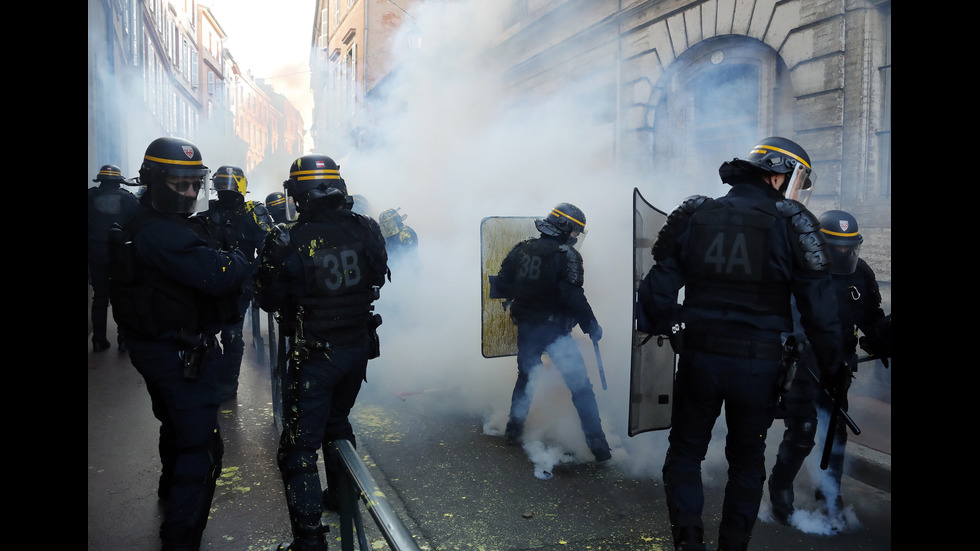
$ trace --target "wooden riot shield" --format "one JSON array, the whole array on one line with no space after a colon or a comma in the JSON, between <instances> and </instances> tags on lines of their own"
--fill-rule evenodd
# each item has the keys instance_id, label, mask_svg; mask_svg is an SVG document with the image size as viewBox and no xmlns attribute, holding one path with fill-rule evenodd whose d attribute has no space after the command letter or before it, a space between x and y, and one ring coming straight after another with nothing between
<instances>
[{"instance_id":1,"label":"wooden riot shield","mask_svg":"<svg viewBox=\"0 0 980 551\"><path fill-rule=\"evenodd\" d=\"M675 368L675 355L670 342L666 336L651 335L637 330L637 311L636 294L640 283L654 264L651 249L661 228L665 223L667 214L650 204L643 198L638 189L634 189L633 204L634 208L633 227L633 308L630 393L628 424L628 433L631 437L643 432L666 429L671 426L672 393Z\"/></svg>"},{"instance_id":2,"label":"wooden riot shield","mask_svg":"<svg viewBox=\"0 0 980 551\"><path fill-rule=\"evenodd\" d=\"M534 224L535 217L487 217L482 220L480 230L481 237L482 327L482 355L487 358L517 355L517 329L503 305L503 298L496 296L494 281L503 260L513 247L522 240L540 235Z\"/></svg>"}]
</instances>

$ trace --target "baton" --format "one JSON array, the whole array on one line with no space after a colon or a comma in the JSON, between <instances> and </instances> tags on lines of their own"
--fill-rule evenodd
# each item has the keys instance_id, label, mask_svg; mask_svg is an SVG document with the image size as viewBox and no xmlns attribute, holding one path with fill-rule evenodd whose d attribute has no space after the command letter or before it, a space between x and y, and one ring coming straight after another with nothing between
<instances>
[{"instance_id":1,"label":"baton","mask_svg":"<svg viewBox=\"0 0 980 551\"><path fill-rule=\"evenodd\" d=\"M597 364L603 390L607 390L607 386L603 368L602 362L598 345L598 341L593 341L594 349L596 357Z\"/></svg>"},{"instance_id":2,"label":"baton","mask_svg":"<svg viewBox=\"0 0 980 551\"><path fill-rule=\"evenodd\" d=\"M861 431L860 429L846 411L841 407L837 407L837 412L854 435L860 435ZM804 366L807 372L816 383L833 401L835 398L831 392L820 384L820 380L812 370L808 367Z\"/></svg>"}]
</instances>

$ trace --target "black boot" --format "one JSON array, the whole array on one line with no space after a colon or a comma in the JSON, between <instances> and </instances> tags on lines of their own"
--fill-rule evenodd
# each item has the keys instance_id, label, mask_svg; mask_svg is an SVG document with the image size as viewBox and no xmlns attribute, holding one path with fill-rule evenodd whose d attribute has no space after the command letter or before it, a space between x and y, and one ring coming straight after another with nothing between
<instances>
[{"instance_id":1,"label":"black boot","mask_svg":"<svg viewBox=\"0 0 980 551\"><path fill-rule=\"evenodd\" d=\"M505 430L505 443L509 446L516 446L520 445L523 431L523 423L513 421L509 421Z\"/></svg>"},{"instance_id":2,"label":"black boot","mask_svg":"<svg viewBox=\"0 0 980 551\"><path fill-rule=\"evenodd\" d=\"M832 510L840 513L844 507L844 503L842 497L838 491L833 508L828 505L826 497L820 488L817 488L814 493L815 499L821 506L829 512Z\"/></svg>"},{"instance_id":3,"label":"black boot","mask_svg":"<svg viewBox=\"0 0 980 551\"><path fill-rule=\"evenodd\" d=\"M699 527L689 526L677 528L675 534L675 540L674 545L675 551L711 551L710 547L703 542L703 529Z\"/></svg>"},{"instance_id":4,"label":"black boot","mask_svg":"<svg viewBox=\"0 0 980 551\"><path fill-rule=\"evenodd\" d=\"M297 526L293 528L294 536L293 542L287 543L283 543L269 550L271 551L328 551L328 546L325 537L326 532L328 532L329 527L318 524L314 526Z\"/></svg>"},{"instance_id":5,"label":"black boot","mask_svg":"<svg viewBox=\"0 0 980 551\"><path fill-rule=\"evenodd\" d=\"M781 524L785 525L789 525L789 519L793 514L795 510L793 505L794 499L794 490L792 484L786 485L781 485L777 483L775 477L770 477L769 482L769 494L772 512L774 519Z\"/></svg>"},{"instance_id":6,"label":"black boot","mask_svg":"<svg viewBox=\"0 0 980 551\"><path fill-rule=\"evenodd\" d=\"M104 338L100 339L93 339L93 352L102 352L110 347L109 341Z\"/></svg>"},{"instance_id":7,"label":"black boot","mask_svg":"<svg viewBox=\"0 0 980 551\"><path fill-rule=\"evenodd\" d=\"M605 434L599 433L598 434L587 436L586 439L587 444L595 457L597 462L603 462L611 459L611 451L604 435Z\"/></svg>"}]
</instances>

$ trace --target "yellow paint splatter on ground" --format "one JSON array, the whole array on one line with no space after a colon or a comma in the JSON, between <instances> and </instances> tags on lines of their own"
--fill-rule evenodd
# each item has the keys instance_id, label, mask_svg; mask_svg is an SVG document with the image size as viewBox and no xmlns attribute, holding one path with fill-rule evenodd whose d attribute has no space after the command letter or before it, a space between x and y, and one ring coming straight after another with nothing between
<instances>
[{"instance_id":1,"label":"yellow paint splatter on ground","mask_svg":"<svg viewBox=\"0 0 980 551\"><path fill-rule=\"evenodd\" d=\"M234 466L222 468L221 474L216 482L216 486L221 487L230 487L224 489L242 493L246 493L251 491L251 486L241 486L240 484L242 479L238 471L240 467Z\"/></svg>"},{"instance_id":2,"label":"yellow paint splatter on ground","mask_svg":"<svg viewBox=\"0 0 980 551\"><path fill-rule=\"evenodd\" d=\"M372 434L374 438L380 439L386 442L392 442L396 443L402 440L403 435L394 425L392 420L393 416L382 408L370 406L360 406L351 411L352 420L359 425L358 429L363 432Z\"/></svg>"}]
</instances>

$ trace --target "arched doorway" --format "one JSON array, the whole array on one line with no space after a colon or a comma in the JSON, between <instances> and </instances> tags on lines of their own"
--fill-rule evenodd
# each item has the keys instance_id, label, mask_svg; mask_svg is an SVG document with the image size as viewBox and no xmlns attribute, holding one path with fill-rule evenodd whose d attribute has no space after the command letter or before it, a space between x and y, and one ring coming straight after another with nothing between
<instances>
[{"instance_id":1,"label":"arched doorway","mask_svg":"<svg viewBox=\"0 0 980 551\"><path fill-rule=\"evenodd\" d=\"M697 193L712 195L725 192L710 186L719 185L717 170L721 163L737 156L744 156L758 139L771 135L792 136L792 106L794 101L785 64L768 45L748 37L728 36L704 41L682 53L662 76L661 85L664 92L657 107L653 135L653 166L656 173L669 175L681 196Z\"/></svg>"}]
</instances>

